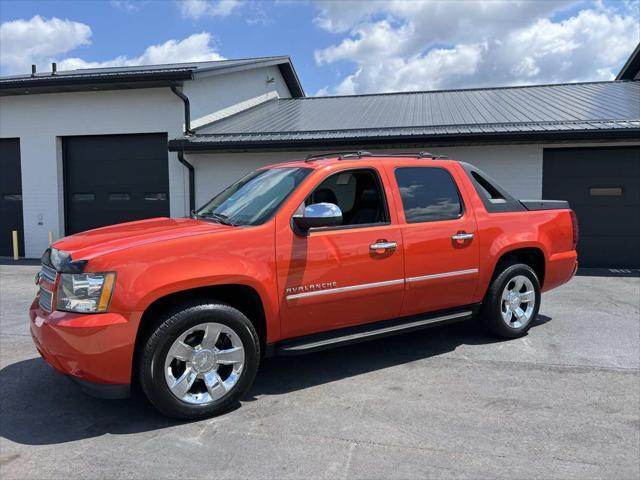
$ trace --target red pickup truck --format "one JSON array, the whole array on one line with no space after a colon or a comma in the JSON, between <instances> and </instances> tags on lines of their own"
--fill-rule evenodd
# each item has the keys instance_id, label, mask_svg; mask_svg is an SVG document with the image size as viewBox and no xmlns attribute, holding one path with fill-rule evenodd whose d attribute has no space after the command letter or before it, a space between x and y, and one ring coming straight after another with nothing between
<instances>
[{"instance_id":1,"label":"red pickup truck","mask_svg":"<svg viewBox=\"0 0 640 480\"><path fill-rule=\"evenodd\" d=\"M261 168L238 180L186 219L157 218L96 229L61 239L44 253L37 281L40 290L30 309L31 333L38 350L51 366L78 381L87 392L112 399L127 396L132 382L139 382L151 402L165 414L182 418L203 418L224 411L250 388L262 357L273 355L294 355L476 317L491 333L508 338L521 337L531 326L540 308L541 293L569 281L577 270L577 220L565 201L516 200L483 172L466 163L421 154L382 156L358 152L322 156Z\"/></svg>"}]
</instances>

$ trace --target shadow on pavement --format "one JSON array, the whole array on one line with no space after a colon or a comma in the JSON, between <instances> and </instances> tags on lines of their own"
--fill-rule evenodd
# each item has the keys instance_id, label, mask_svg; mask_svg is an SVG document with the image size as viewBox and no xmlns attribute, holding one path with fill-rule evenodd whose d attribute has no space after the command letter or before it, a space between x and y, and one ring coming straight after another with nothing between
<instances>
[{"instance_id":1,"label":"shadow on pavement","mask_svg":"<svg viewBox=\"0 0 640 480\"><path fill-rule=\"evenodd\" d=\"M99 400L84 394L77 385L54 371L39 357L11 364L0 370L0 396L2 403L0 422L0 436L18 443L32 445L57 444L111 434L129 434L163 429L186 423L165 417L156 411L139 391L131 399L114 401ZM473 323L465 322L296 357L267 358L263 363L255 383L243 401L255 401L260 396L290 392L453 351L462 344L477 345L494 343L500 341L483 333ZM540 314L533 327L549 322L551 318Z\"/></svg>"},{"instance_id":2,"label":"shadow on pavement","mask_svg":"<svg viewBox=\"0 0 640 480\"><path fill-rule=\"evenodd\" d=\"M282 394L386 368L436 356L451 352L461 345L482 345L506 341L488 335L472 320L443 326L322 351L306 355L271 358L264 360L254 385L244 400L251 400L260 395ZM533 328L551 321L550 317L539 315L532 326Z\"/></svg>"}]
</instances>

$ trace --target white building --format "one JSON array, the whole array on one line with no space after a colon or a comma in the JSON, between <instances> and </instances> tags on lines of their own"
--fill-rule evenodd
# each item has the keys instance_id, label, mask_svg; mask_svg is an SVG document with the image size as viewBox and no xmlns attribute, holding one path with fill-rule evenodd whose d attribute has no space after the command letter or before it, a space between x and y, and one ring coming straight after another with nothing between
<instances>
[{"instance_id":1,"label":"white building","mask_svg":"<svg viewBox=\"0 0 640 480\"><path fill-rule=\"evenodd\" d=\"M333 97L306 98L288 57L280 57L190 64L72 71L0 79L0 126L2 170L3 219L0 225L0 255L10 254L10 229L24 231L26 257L38 257L47 245L47 231L57 237L105 224L160 215L183 216L233 181L257 166L293 159L324 150L428 151L476 164L519 198L556 198L569 200L581 219L581 264L591 266L640 267L640 107L639 54L637 48L616 81L557 85ZM178 92L189 98L190 112L186 112Z\"/></svg>"},{"instance_id":2,"label":"white building","mask_svg":"<svg viewBox=\"0 0 640 480\"><path fill-rule=\"evenodd\" d=\"M172 89L185 95L189 102L192 127L270 99L304 96L304 92L288 57L263 58L212 62L82 70L0 78L0 159L2 171L1 189L0 256L11 255L11 230L24 231L24 244L20 250L28 257L39 257L48 244L48 231L55 238L96 226L157 215L184 216L188 211L188 174L175 153L167 152L167 140L183 134L185 103Z\"/></svg>"}]
</instances>

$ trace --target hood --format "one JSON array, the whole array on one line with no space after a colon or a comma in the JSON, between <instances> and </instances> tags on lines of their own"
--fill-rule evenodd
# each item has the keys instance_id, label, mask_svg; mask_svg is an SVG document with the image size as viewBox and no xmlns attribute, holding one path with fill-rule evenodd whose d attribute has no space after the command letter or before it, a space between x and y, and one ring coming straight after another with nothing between
<instances>
[{"instance_id":1,"label":"hood","mask_svg":"<svg viewBox=\"0 0 640 480\"><path fill-rule=\"evenodd\" d=\"M152 243L190 236L233 230L235 227L199 220L187 218L155 218L146 220L125 223L91 230L65 237L51 245L56 249L69 253L73 260L89 260L99 255Z\"/></svg>"}]
</instances>

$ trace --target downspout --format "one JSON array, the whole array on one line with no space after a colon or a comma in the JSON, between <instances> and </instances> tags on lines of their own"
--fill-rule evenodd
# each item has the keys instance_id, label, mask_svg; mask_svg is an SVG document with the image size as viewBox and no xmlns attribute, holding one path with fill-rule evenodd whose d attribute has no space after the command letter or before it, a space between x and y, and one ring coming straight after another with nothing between
<instances>
[{"instance_id":1,"label":"downspout","mask_svg":"<svg viewBox=\"0 0 640 480\"><path fill-rule=\"evenodd\" d=\"M189 209L192 213L195 209L195 171L193 165L188 162L184 157L184 152L182 149L177 152L179 162L185 166L188 170L189 186Z\"/></svg>"},{"instance_id":2,"label":"downspout","mask_svg":"<svg viewBox=\"0 0 640 480\"><path fill-rule=\"evenodd\" d=\"M179 162L185 166L188 170L189 186L189 211L191 212L195 210L195 170L192 164L187 161L184 157L184 148L183 148L177 152ZM190 135L195 133L191 130L190 121L190 105L189 98L174 85L171 86L171 91L183 101L184 107L184 135Z\"/></svg>"},{"instance_id":3,"label":"downspout","mask_svg":"<svg viewBox=\"0 0 640 480\"><path fill-rule=\"evenodd\" d=\"M190 135L194 133L191 129L190 122L190 102L188 97L183 93L174 85L170 86L172 92L176 95L183 101L184 105L184 118L185 116L184 125L184 135Z\"/></svg>"}]
</instances>

